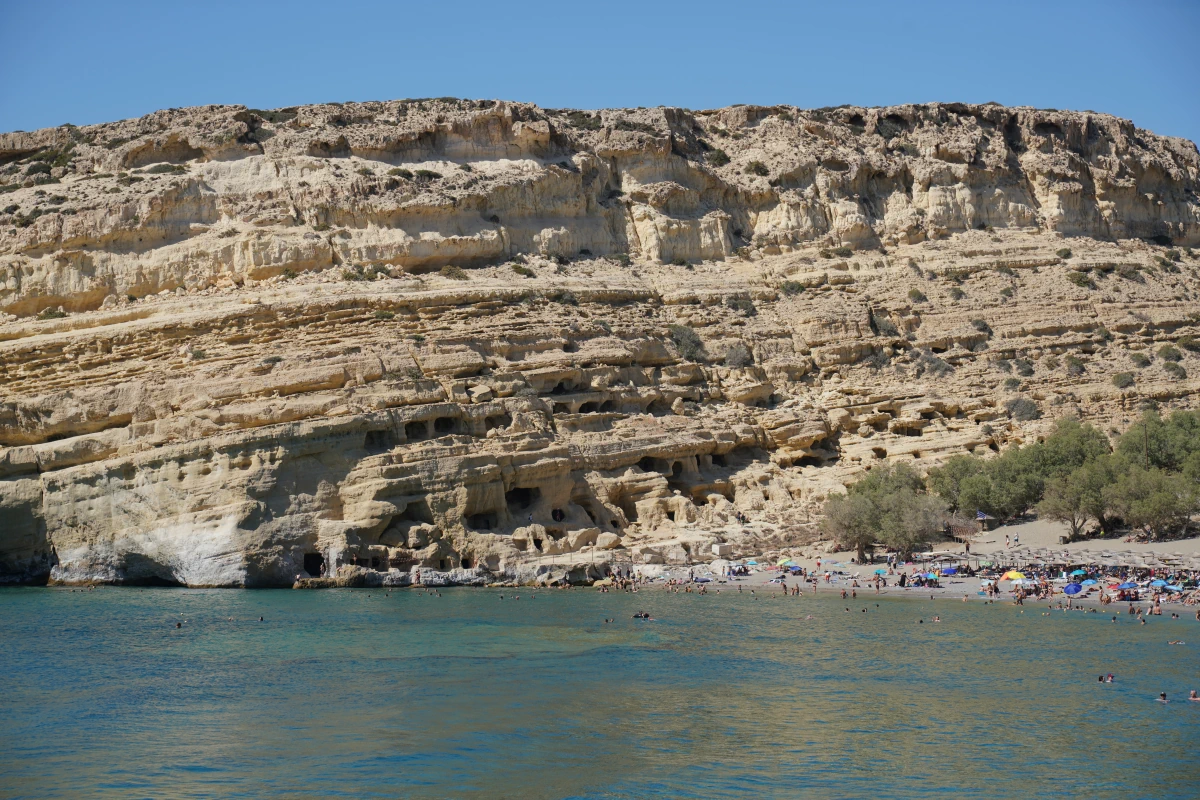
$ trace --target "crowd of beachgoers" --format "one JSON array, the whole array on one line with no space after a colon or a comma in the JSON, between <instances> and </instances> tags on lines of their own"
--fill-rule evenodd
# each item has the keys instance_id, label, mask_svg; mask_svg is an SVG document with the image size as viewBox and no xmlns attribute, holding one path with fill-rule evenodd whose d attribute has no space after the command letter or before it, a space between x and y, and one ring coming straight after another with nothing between
<instances>
[{"instance_id":1,"label":"crowd of beachgoers","mask_svg":"<svg viewBox=\"0 0 1200 800\"><path fill-rule=\"evenodd\" d=\"M669 591L707 593L746 587L796 596L812 593L838 592L844 597L857 598L859 592L903 594L929 593L932 597L949 596L991 601L1008 600L1018 605L1036 601L1058 602L1068 608L1085 605L1105 606L1115 603L1128 603L1140 613L1142 603L1148 604L1147 615L1162 615L1164 606L1200 606L1200 569L1167 557L1143 560L1152 564L1122 564L1112 559L1085 559L1065 552L1058 556L1047 553L1027 553L1018 558L1007 552L976 559L960 553L927 554L919 560L903 561L890 553L881 563L815 559L815 565L803 566L786 557L771 561L763 559L718 560L702 565L645 568L639 565L616 566L608 577L594 584L601 591L632 591L659 586Z\"/></svg>"}]
</instances>

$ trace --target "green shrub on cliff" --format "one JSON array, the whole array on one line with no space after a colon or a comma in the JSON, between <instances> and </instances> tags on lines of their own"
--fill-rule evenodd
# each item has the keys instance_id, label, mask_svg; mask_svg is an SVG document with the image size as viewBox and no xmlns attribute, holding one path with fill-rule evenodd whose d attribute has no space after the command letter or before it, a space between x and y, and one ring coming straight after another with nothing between
<instances>
[{"instance_id":1,"label":"green shrub on cliff","mask_svg":"<svg viewBox=\"0 0 1200 800\"><path fill-rule=\"evenodd\" d=\"M667 329L670 336L683 360L697 362L707 360L707 355L703 344L697 333L690 327L682 325L672 325Z\"/></svg>"}]
</instances>

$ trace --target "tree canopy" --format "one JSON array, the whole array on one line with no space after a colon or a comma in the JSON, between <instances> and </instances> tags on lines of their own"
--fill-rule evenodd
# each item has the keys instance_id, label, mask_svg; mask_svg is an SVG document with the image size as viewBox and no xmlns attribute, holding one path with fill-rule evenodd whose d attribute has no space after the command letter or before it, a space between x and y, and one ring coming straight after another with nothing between
<instances>
[{"instance_id":1,"label":"tree canopy","mask_svg":"<svg viewBox=\"0 0 1200 800\"><path fill-rule=\"evenodd\" d=\"M825 503L824 529L844 548L856 550L860 560L864 560L869 550L878 542L907 554L920 544L936 537L942 528L947 504L939 498L926 493L923 479L908 465L897 463L874 467L865 477L849 487L846 495L833 495Z\"/></svg>"},{"instance_id":2,"label":"tree canopy","mask_svg":"<svg viewBox=\"0 0 1200 800\"><path fill-rule=\"evenodd\" d=\"M1110 451L1109 440L1100 430L1071 418L1060 419L1044 441L1008 450L992 460L969 455L956 456L929 472L928 486L953 509L971 513L978 510L1000 518L1013 518L1036 506L1041 516L1066 523L1077 537L1090 519L1096 521L1103 531L1111 532L1118 521L1159 536L1183 527L1200 507L1200 411L1177 411L1165 420L1150 410L1124 434Z\"/></svg>"}]
</instances>

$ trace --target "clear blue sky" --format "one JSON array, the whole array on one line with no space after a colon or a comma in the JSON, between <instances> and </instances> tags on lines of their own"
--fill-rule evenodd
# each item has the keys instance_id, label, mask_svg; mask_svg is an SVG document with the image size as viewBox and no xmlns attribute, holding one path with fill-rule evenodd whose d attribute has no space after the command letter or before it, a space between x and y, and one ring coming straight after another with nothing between
<instances>
[{"instance_id":1,"label":"clear blue sky","mask_svg":"<svg viewBox=\"0 0 1200 800\"><path fill-rule=\"evenodd\" d=\"M263 108L318 102L438 96L524 100L550 107L656 106L715 107L736 103L791 104L803 107L959 100L1102 111L1128 118L1158 133L1200 140L1200 0L1046 0L819 2L605 0L588 3L455 0L375 2L360 0L102 2L0 0L5 44L0 50L0 130L32 129L70 122L79 125L137 116L162 108L213 103L238 103Z\"/></svg>"}]
</instances>

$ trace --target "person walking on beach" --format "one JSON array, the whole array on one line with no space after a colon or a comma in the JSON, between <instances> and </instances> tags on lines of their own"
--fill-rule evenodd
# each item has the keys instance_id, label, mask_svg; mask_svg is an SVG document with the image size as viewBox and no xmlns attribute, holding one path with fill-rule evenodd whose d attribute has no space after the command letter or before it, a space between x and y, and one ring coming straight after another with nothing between
<instances>
[{"instance_id":1,"label":"person walking on beach","mask_svg":"<svg viewBox=\"0 0 1200 800\"><path fill-rule=\"evenodd\" d=\"M1006 549L1010 547L1011 542L1010 541L1010 535L1006 533L1005 536L1005 545Z\"/></svg>"}]
</instances>

